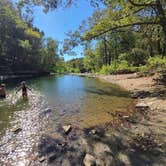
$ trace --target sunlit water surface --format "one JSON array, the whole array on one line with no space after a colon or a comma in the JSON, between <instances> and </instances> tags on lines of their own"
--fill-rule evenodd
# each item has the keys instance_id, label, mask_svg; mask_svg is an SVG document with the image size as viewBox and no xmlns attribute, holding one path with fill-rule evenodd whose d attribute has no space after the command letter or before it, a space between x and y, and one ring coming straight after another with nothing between
<instances>
[{"instance_id":1,"label":"sunlit water surface","mask_svg":"<svg viewBox=\"0 0 166 166\"><path fill-rule=\"evenodd\" d=\"M7 82L8 94L7 99L3 100L0 100L0 137L1 135L0 144L0 162L12 165L15 165L17 160L17 165L25 165L26 159L29 152L33 150L34 145L38 143L38 140L42 134L52 134L56 129L57 125L71 124L80 128L87 128L92 126L105 124L113 120L113 118L110 113L113 112L129 112L133 104L133 100L129 96L128 92L115 85L108 84L97 79L84 77L64 75L62 76L53 76L34 79L27 81L28 85L33 89L29 94L28 100L23 100L21 97L21 93L16 94L14 89L18 85L18 81ZM13 133L13 128L19 128L22 130L17 133Z\"/></svg>"}]
</instances>

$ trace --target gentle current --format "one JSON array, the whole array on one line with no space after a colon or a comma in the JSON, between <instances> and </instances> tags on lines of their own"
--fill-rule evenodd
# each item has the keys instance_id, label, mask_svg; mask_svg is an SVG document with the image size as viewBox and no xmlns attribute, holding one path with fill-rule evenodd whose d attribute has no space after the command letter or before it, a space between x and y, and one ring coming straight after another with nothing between
<instances>
[{"instance_id":1,"label":"gentle current","mask_svg":"<svg viewBox=\"0 0 166 166\"><path fill-rule=\"evenodd\" d=\"M82 129L92 127L98 125L103 125L113 120L113 118L110 113L115 112L126 112L130 111L134 101L129 97L129 93L122 89L118 86L107 83L94 78L65 75L57 76L44 77L27 81L28 85L34 90L29 93L29 99L26 101L22 101L20 93L16 95L14 90L20 81L14 81L7 83L8 93L8 97L4 100L0 100L0 137L1 135L0 144L0 164L13 163L17 161L17 165L22 164L27 156L28 153L33 150L33 146L35 145L42 134L50 134L54 132L59 124L65 125L66 124L72 124L72 126L76 126ZM21 128L20 132L16 134L12 132L13 128Z\"/></svg>"}]
</instances>

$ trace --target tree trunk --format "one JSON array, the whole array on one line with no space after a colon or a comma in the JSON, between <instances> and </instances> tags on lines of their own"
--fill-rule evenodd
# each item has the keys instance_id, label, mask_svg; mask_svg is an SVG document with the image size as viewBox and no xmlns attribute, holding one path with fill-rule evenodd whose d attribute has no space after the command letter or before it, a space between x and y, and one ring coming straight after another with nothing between
<instances>
[{"instance_id":1,"label":"tree trunk","mask_svg":"<svg viewBox=\"0 0 166 166\"><path fill-rule=\"evenodd\" d=\"M104 54L105 60L105 64L108 65L108 61L107 56L108 58L107 53L107 43L105 42L107 42L105 38L105 36L103 40L104 44Z\"/></svg>"},{"instance_id":2,"label":"tree trunk","mask_svg":"<svg viewBox=\"0 0 166 166\"><path fill-rule=\"evenodd\" d=\"M161 0L156 0L157 4L157 7L156 5L158 13L160 21L160 24L163 30L164 36L164 48L166 48L166 18L164 10L162 5L160 1ZM163 50L163 55L165 55L166 57L166 49Z\"/></svg>"}]
</instances>

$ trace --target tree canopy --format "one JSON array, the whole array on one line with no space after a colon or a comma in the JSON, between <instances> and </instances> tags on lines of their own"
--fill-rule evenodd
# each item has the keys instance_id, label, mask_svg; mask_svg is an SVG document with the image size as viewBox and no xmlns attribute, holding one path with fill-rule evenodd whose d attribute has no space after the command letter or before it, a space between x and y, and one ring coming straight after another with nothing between
<instances>
[{"instance_id":1,"label":"tree canopy","mask_svg":"<svg viewBox=\"0 0 166 166\"><path fill-rule=\"evenodd\" d=\"M52 70L58 58L58 42L50 38L46 39L44 37L44 33L37 28L25 21L23 17L21 17L15 5L9 0L1 0L0 3L0 65L0 70L1 74L17 73L22 72L22 73L27 72L47 72Z\"/></svg>"},{"instance_id":2,"label":"tree canopy","mask_svg":"<svg viewBox=\"0 0 166 166\"><path fill-rule=\"evenodd\" d=\"M83 21L81 25L74 31L66 32L67 37L64 39L63 52L72 55L78 54L72 50L79 45L82 45L84 49L84 58L80 60L77 59L64 64L63 59L58 56L58 41L44 37L44 33L37 28L33 26L33 6L42 6L46 13L59 7L65 7L73 5L80 2L77 0L19 0L16 6L11 0L0 0L0 52L1 72L7 65L7 70L12 71L26 70L43 71L52 71L57 70L58 66L61 70L65 70L69 68L78 68L74 71L85 71L94 72L102 70L106 71L108 65L111 72L118 68L120 72L129 68L133 71L137 70L150 62L151 64L151 58L160 57L162 58L166 56L166 0L87 0L92 6L97 7L92 16ZM162 65L164 60L161 60Z\"/></svg>"}]
</instances>

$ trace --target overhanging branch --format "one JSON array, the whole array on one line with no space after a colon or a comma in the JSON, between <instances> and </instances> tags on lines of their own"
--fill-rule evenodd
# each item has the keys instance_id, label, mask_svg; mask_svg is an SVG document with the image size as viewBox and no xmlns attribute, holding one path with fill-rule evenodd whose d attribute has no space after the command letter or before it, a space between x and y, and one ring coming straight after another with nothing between
<instances>
[{"instance_id":1,"label":"overhanging branch","mask_svg":"<svg viewBox=\"0 0 166 166\"><path fill-rule=\"evenodd\" d=\"M142 7L145 6L143 7L152 6L150 7L155 6L156 6L156 3L137 3L132 0L128 0L130 4L134 6Z\"/></svg>"},{"instance_id":2,"label":"overhanging branch","mask_svg":"<svg viewBox=\"0 0 166 166\"><path fill-rule=\"evenodd\" d=\"M102 32L95 35L89 37L90 40L98 37L104 34L114 30L127 27L131 26L140 25L156 25L160 23L158 22L152 22L148 21L150 22L137 22L123 25L110 28Z\"/></svg>"}]
</instances>

